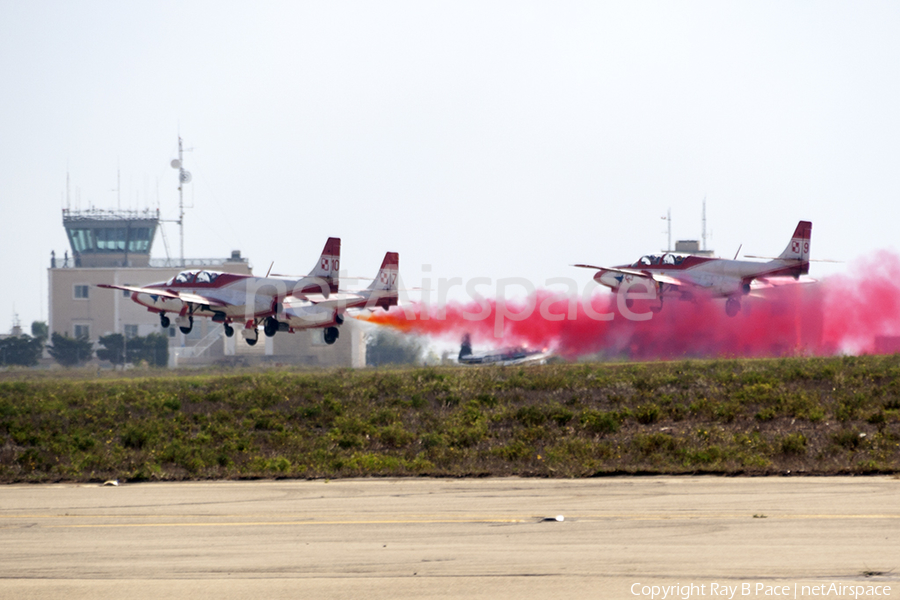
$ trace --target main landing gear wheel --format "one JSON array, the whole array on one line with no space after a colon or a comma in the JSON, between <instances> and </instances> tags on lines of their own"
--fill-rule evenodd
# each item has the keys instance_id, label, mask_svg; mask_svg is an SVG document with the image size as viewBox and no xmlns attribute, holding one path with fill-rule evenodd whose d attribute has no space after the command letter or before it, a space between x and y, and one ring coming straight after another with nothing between
<instances>
[{"instance_id":1,"label":"main landing gear wheel","mask_svg":"<svg viewBox=\"0 0 900 600\"><path fill-rule=\"evenodd\" d=\"M279 327L279 323L276 319L272 317L268 317L265 322L264 327L264 332L267 337L273 337L277 332Z\"/></svg>"},{"instance_id":2,"label":"main landing gear wheel","mask_svg":"<svg viewBox=\"0 0 900 600\"><path fill-rule=\"evenodd\" d=\"M234 328L228 324L226 323L224 326L224 331L226 336L230 338L231 337L233 337L234 333Z\"/></svg>"},{"instance_id":3,"label":"main landing gear wheel","mask_svg":"<svg viewBox=\"0 0 900 600\"><path fill-rule=\"evenodd\" d=\"M188 326L186 327L183 326L179 327L180 331L184 334L189 334L192 330L193 324L193 320L192 316L188 316Z\"/></svg>"},{"instance_id":4,"label":"main landing gear wheel","mask_svg":"<svg viewBox=\"0 0 900 600\"><path fill-rule=\"evenodd\" d=\"M325 343L330 345L335 343L339 336L339 329L336 327L329 327L324 330L323 335Z\"/></svg>"},{"instance_id":5,"label":"main landing gear wheel","mask_svg":"<svg viewBox=\"0 0 900 600\"><path fill-rule=\"evenodd\" d=\"M741 309L741 305L738 299L733 297L729 297L726 302L726 314L730 317L734 317L739 313Z\"/></svg>"},{"instance_id":6,"label":"main landing gear wheel","mask_svg":"<svg viewBox=\"0 0 900 600\"><path fill-rule=\"evenodd\" d=\"M169 328L169 327L171 323L169 318L163 313L161 313L160 316L160 321L161 327L165 329Z\"/></svg>"}]
</instances>

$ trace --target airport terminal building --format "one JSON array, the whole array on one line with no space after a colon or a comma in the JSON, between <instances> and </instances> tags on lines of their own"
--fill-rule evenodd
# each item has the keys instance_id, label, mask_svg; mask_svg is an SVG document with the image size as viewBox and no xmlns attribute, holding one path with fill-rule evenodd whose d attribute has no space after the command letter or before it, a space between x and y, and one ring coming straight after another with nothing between
<instances>
[{"instance_id":1,"label":"airport terminal building","mask_svg":"<svg viewBox=\"0 0 900 600\"><path fill-rule=\"evenodd\" d=\"M163 329L158 315L132 301L127 291L98 288L97 284L129 285L140 286L169 279L184 269L201 268L240 274L251 274L250 263L237 249L225 258L181 259L154 259L150 256L154 238L160 222L158 211L110 211L96 210L76 211L64 209L62 217L71 248L61 258L52 253L48 271L49 293L49 331L74 337L85 336L96 345L99 338L112 333L123 334L126 338L163 332L169 339L169 367L211 364L247 364L268 363L326 366L365 367L365 337L360 327L349 318L341 328L340 338L332 345L325 344L321 328L291 333L279 333L271 338L260 335L265 344L249 347L239 336L225 337L223 325L207 319L197 319L191 332L185 335L174 325Z\"/></svg>"}]
</instances>

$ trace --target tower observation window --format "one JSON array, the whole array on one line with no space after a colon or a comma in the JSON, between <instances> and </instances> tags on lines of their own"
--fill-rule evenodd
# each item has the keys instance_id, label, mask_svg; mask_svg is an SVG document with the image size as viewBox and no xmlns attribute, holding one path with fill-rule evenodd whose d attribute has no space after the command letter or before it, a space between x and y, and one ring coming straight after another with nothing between
<instances>
[{"instance_id":1,"label":"tower observation window","mask_svg":"<svg viewBox=\"0 0 900 600\"><path fill-rule=\"evenodd\" d=\"M74 251L81 253L91 252L95 251L95 243L92 229L70 229L69 234L70 240Z\"/></svg>"},{"instance_id":2,"label":"tower observation window","mask_svg":"<svg viewBox=\"0 0 900 600\"><path fill-rule=\"evenodd\" d=\"M145 253L149 252L149 247L151 242L150 235L150 228L145 227L131 228L128 243L128 251L135 253Z\"/></svg>"},{"instance_id":3,"label":"tower observation window","mask_svg":"<svg viewBox=\"0 0 900 600\"><path fill-rule=\"evenodd\" d=\"M90 253L123 252L142 254L149 253L156 227L94 227L92 228L66 228L73 250L81 254Z\"/></svg>"}]
</instances>

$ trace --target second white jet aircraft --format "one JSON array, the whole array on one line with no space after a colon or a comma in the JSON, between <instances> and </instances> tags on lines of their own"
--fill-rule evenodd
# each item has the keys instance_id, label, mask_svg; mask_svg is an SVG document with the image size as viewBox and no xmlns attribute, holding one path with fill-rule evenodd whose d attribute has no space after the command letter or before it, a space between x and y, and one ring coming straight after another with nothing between
<instances>
[{"instance_id":1,"label":"second white jet aircraft","mask_svg":"<svg viewBox=\"0 0 900 600\"><path fill-rule=\"evenodd\" d=\"M573 265L582 268L597 269L594 280L618 293L633 285L642 283L647 292L654 292L660 303L649 309L655 312L661 310L664 297L673 297L689 301L699 294L726 298L725 310L728 316L735 316L741 311L741 297L750 293L752 289L779 285L792 279L796 281L809 272L810 250L812 222L800 220L788 245L780 255L766 262L759 262L705 257L673 252L646 255L632 264L613 267L601 267L584 264Z\"/></svg>"}]
</instances>

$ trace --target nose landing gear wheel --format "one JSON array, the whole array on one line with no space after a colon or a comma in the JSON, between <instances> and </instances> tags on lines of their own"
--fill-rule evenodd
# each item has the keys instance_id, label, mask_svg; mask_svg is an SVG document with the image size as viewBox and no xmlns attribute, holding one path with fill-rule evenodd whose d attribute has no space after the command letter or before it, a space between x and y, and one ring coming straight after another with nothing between
<instances>
[{"instance_id":1,"label":"nose landing gear wheel","mask_svg":"<svg viewBox=\"0 0 900 600\"><path fill-rule=\"evenodd\" d=\"M187 327L183 326L179 327L180 331L184 334L188 334L192 331L193 323L193 318L189 316L188 321L189 323Z\"/></svg>"},{"instance_id":2,"label":"nose landing gear wheel","mask_svg":"<svg viewBox=\"0 0 900 600\"><path fill-rule=\"evenodd\" d=\"M247 325L243 333L248 346L255 346L259 339L259 333L256 321L250 321Z\"/></svg>"},{"instance_id":3,"label":"nose landing gear wheel","mask_svg":"<svg viewBox=\"0 0 900 600\"><path fill-rule=\"evenodd\" d=\"M740 302L737 298L731 297L727 299L725 309L726 307L726 313L729 317L733 317L737 315L741 310L741 306Z\"/></svg>"},{"instance_id":4,"label":"nose landing gear wheel","mask_svg":"<svg viewBox=\"0 0 900 600\"><path fill-rule=\"evenodd\" d=\"M163 313L161 313L160 316L160 321L161 327L165 329L169 327L171 323L169 318Z\"/></svg>"}]
</instances>

